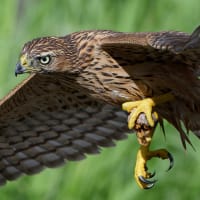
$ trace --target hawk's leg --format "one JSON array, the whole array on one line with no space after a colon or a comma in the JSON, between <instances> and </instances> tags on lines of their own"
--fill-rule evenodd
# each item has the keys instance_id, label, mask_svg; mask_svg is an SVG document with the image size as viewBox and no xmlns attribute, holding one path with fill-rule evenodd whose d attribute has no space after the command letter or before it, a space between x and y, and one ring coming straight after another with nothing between
<instances>
[{"instance_id":1,"label":"hawk's leg","mask_svg":"<svg viewBox=\"0 0 200 200\"><path fill-rule=\"evenodd\" d=\"M160 104L164 103L173 99L175 97L170 93L169 93L156 97L143 99L143 100L127 102L123 103L122 106L123 110L124 110L130 113L128 121L128 125L129 129L130 129L134 128L135 124L136 121L140 113L145 113L146 117L148 122L151 127L154 127L154 120L152 117L152 108L158 104ZM158 120L158 116L156 112L154 112L154 115Z\"/></svg>"},{"instance_id":2,"label":"hawk's leg","mask_svg":"<svg viewBox=\"0 0 200 200\"><path fill-rule=\"evenodd\" d=\"M147 164L146 166L147 161L154 157L165 159L170 159L170 166L168 170L172 167L173 163L173 158L167 150L163 149L152 151L149 150L155 127L157 123L158 119L158 115L156 112L152 112L154 106L173 100L174 96L169 93L156 97L143 99L139 101L127 102L122 105L123 109L124 110L130 113L128 120L128 125L129 129L135 128L138 140L141 146L138 152L137 157L134 175L136 180L138 184L141 188L146 189L153 187L156 181L157 180L148 180L156 174L147 172Z\"/></svg>"},{"instance_id":3,"label":"hawk's leg","mask_svg":"<svg viewBox=\"0 0 200 200\"><path fill-rule=\"evenodd\" d=\"M154 173L150 173L146 170L148 170L147 165L147 161L154 157L157 157L163 159L169 159L170 161L170 165L168 169L169 170L172 168L173 164L173 158L171 154L165 149L161 149L153 151L150 151L149 149L153 135L154 131L154 128L150 127L147 129L141 128L140 130L138 129L137 133L137 137L140 144L141 145L139 150L138 150L135 168L134 175L135 178L137 183L140 187L144 189L148 189L153 187L156 181L157 180L149 180L156 174Z\"/></svg>"}]
</instances>

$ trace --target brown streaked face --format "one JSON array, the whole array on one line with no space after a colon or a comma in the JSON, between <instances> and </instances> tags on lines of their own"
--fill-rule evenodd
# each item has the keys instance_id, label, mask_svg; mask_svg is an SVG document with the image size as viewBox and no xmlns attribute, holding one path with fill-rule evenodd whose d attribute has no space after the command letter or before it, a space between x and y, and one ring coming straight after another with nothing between
<instances>
[{"instance_id":1,"label":"brown streaked face","mask_svg":"<svg viewBox=\"0 0 200 200\"><path fill-rule=\"evenodd\" d=\"M26 43L24 46L20 55L19 61L16 66L15 73L16 77L18 74L29 73L45 73L54 72L65 71L67 66L70 66L71 63L69 59L69 56L67 56L67 44L66 44L64 39L63 38L51 37L44 37L42 38L38 38Z\"/></svg>"}]
</instances>

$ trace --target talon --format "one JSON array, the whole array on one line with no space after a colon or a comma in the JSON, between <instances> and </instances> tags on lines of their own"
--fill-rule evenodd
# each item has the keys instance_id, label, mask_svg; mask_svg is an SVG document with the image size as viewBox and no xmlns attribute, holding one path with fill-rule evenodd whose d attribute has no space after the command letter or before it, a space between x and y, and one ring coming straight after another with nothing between
<instances>
[{"instance_id":1,"label":"talon","mask_svg":"<svg viewBox=\"0 0 200 200\"><path fill-rule=\"evenodd\" d=\"M139 187L143 189L148 189L152 188L155 184L157 180L149 180L154 177L156 173L155 172L151 173L148 172L147 165L147 161L148 161L154 157L160 158L163 159L167 159L171 162L167 170L168 172L173 166L174 160L172 155L165 149L160 149L152 151L149 150L149 149L155 128L156 127L144 126L140 126L139 129L136 125L135 130L137 131L136 134L138 140L140 145L140 149L138 150L134 174L135 179ZM144 115L140 115L140 110L138 107L131 111L129 122L129 126L131 122L135 123L134 119L136 118L134 117L142 116ZM128 111L129 109L130 108L128 104L130 103L130 106L134 102L129 102L124 104L123 105L123 109ZM149 112L152 119L156 122L154 119L158 117L156 112L151 113L151 107ZM162 96L163 98L168 97L169 99L174 97L169 94ZM148 123L149 123L147 116L147 113L142 111L146 116ZM142 123L141 122L142 125L146 125L141 119ZM135 119L140 120L140 117L137 119L138 118ZM160 100L164 101L164 98ZM138 116L137 113L139 113L139 114ZM134 111L136 110L137 112Z\"/></svg>"},{"instance_id":2,"label":"talon","mask_svg":"<svg viewBox=\"0 0 200 200\"><path fill-rule=\"evenodd\" d=\"M153 183L151 184L146 186L144 189L149 189L153 188L155 184Z\"/></svg>"},{"instance_id":3,"label":"talon","mask_svg":"<svg viewBox=\"0 0 200 200\"><path fill-rule=\"evenodd\" d=\"M148 161L154 157L160 158L163 159L169 159L170 163L169 167L167 171L169 171L173 166L174 160L172 155L165 149L160 149L153 151L149 151L149 148L150 140L147 142L149 142L147 146L141 145L137 155L137 160L135 168L135 177L136 181L141 188L144 189L148 189L152 188L155 184L157 180L149 180L154 177L156 173L155 172L151 173L148 172L147 165L146 166L147 162ZM147 137L151 138L152 136L151 134ZM153 134L153 131L152 132Z\"/></svg>"},{"instance_id":4,"label":"talon","mask_svg":"<svg viewBox=\"0 0 200 200\"><path fill-rule=\"evenodd\" d=\"M166 169L167 172L172 169L172 168L174 164L174 159L171 153L168 152L168 158L170 162L170 164L167 170Z\"/></svg>"},{"instance_id":5,"label":"talon","mask_svg":"<svg viewBox=\"0 0 200 200\"><path fill-rule=\"evenodd\" d=\"M128 125L129 129L130 129L134 128L136 120L141 113L144 113L148 122L149 126L154 127L155 123L158 119L158 114L155 112L152 113L152 108L158 104L160 104L164 103L168 101L170 101L175 97L170 93L166 93L166 94L159 96L136 101L126 102L122 104L122 109L126 111L131 114L130 115L128 121Z\"/></svg>"},{"instance_id":6,"label":"talon","mask_svg":"<svg viewBox=\"0 0 200 200\"><path fill-rule=\"evenodd\" d=\"M149 178L153 178L156 174L155 170L154 172L149 175Z\"/></svg>"},{"instance_id":7,"label":"talon","mask_svg":"<svg viewBox=\"0 0 200 200\"><path fill-rule=\"evenodd\" d=\"M150 126L153 127L154 127L155 121L154 123L154 118L157 118L156 121L158 118L158 114L155 112L153 112L153 118L152 115L152 107L156 105L155 104L154 100L150 98L147 98L142 100L131 102L127 102L122 104L122 109L130 113L128 121L128 125L129 129L132 129L135 125L135 123L138 117L141 113L144 113Z\"/></svg>"},{"instance_id":8,"label":"talon","mask_svg":"<svg viewBox=\"0 0 200 200\"><path fill-rule=\"evenodd\" d=\"M143 186L143 189L151 189L153 186L154 188L154 186L157 181L158 180L149 180L145 178L142 176L138 176L138 180L140 181Z\"/></svg>"},{"instance_id":9,"label":"talon","mask_svg":"<svg viewBox=\"0 0 200 200\"><path fill-rule=\"evenodd\" d=\"M154 184L158 181L156 180L149 180L143 177L144 176L139 176L138 178L141 182L149 185L150 184Z\"/></svg>"}]
</instances>

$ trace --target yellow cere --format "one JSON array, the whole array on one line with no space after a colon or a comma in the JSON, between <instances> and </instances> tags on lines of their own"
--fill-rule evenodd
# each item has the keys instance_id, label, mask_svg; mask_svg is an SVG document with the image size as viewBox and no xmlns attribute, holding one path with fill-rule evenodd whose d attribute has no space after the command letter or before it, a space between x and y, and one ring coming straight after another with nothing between
<instances>
[{"instance_id":1,"label":"yellow cere","mask_svg":"<svg viewBox=\"0 0 200 200\"><path fill-rule=\"evenodd\" d=\"M27 67L28 67L27 54L23 54L20 58L20 62L22 66Z\"/></svg>"}]
</instances>

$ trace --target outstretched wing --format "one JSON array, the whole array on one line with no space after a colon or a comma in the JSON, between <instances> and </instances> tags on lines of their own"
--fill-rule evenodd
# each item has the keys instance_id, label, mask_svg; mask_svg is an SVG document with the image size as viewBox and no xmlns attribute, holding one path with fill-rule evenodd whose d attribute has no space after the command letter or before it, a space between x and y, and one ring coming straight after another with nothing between
<instances>
[{"instance_id":1,"label":"outstretched wing","mask_svg":"<svg viewBox=\"0 0 200 200\"><path fill-rule=\"evenodd\" d=\"M183 131L181 123L183 123L188 131L191 130L199 137L200 124L199 120L200 114L199 112L200 108L200 82L199 78L200 74L200 27L197 27L191 35L180 32L172 31L149 33L111 33L104 36L101 40L101 46L104 51L108 53L111 58L118 64L125 69L125 70L135 81L137 85L145 96L158 95L171 91L175 96L175 100L166 104L156 106L156 109L160 116L166 119L176 127L180 134L184 146L185 148L185 140L189 141L184 131ZM149 89L146 93L141 89L146 88L142 86L145 85Z\"/></svg>"},{"instance_id":2,"label":"outstretched wing","mask_svg":"<svg viewBox=\"0 0 200 200\"><path fill-rule=\"evenodd\" d=\"M176 62L192 65L199 65L200 47L200 41L199 37L200 31L200 27L197 27L191 35L181 32L173 31L138 33L120 33L109 34L105 35L101 41L101 47L107 52L114 58L122 65L130 63L132 64L140 62L163 62L178 63Z\"/></svg>"},{"instance_id":3,"label":"outstretched wing","mask_svg":"<svg viewBox=\"0 0 200 200\"><path fill-rule=\"evenodd\" d=\"M65 79L56 74L54 75L32 75L19 85L13 91L0 101L0 185L5 184L7 180L13 180L24 174L34 174L39 172L45 167L56 167L62 164L67 160L79 160L84 158L86 153L99 153L99 146L113 146L113 140L125 138L127 130L126 125L127 115L118 108L95 100L90 97L83 91L76 90L72 83L68 84Z\"/></svg>"}]
</instances>

